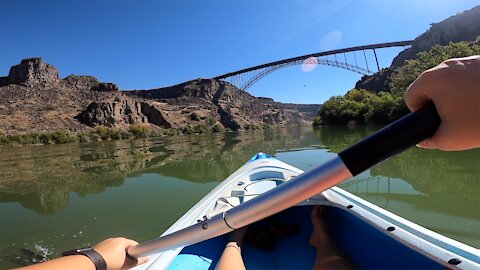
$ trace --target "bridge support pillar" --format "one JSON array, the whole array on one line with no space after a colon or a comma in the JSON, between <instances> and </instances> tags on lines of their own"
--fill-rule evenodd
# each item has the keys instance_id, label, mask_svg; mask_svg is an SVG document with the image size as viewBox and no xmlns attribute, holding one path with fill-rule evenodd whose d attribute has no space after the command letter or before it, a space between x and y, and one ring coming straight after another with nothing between
<instances>
[{"instance_id":1,"label":"bridge support pillar","mask_svg":"<svg viewBox=\"0 0 480 270\"><path fill-rule=\"evenodd\" d=\"M375 58L377 67L377 70L380 71L380 69L377 56L375 49L372 49L374 53Z\"/></svg>"}]
</instances>

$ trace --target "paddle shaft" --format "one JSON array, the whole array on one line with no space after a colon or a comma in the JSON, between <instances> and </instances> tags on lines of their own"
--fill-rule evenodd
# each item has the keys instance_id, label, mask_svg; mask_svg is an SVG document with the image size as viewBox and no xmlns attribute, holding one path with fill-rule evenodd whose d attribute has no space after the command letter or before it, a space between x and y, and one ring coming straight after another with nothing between
<instances>
[{"instance_id":1,"label":"paddle shaft","mask_svg":"<svg viewBox=\"0 0 480 270\"><path fill-rule=\"evenodd\" d=\"M426 139L431 137L437 130L441 122L440 118L432 101L429 101L423 108L417 111L410 113L394 122L388 125L366 138L360 141L339 153L339 155L349 170L354 176L382 161L387 159Z\"/></svg>"},{"instance_id":2,"label":"paddle shaft","mask_svg":"<svg viewBox=\"0 0 480 270\"><path fill-rule=\"evenodd\" d=\"M432 136L440 125L440 118L437 113L434 105L431 101L423 108L407 115L376 132L370 136L351 146L321 165L292 179L265 193L225 212L176 232L146 242L130 248L127 253L132 257L137 258L179 247L194 244L229 232L270 216L307 199L358 174L376 164Z\"/></svg>"}]
</instances>

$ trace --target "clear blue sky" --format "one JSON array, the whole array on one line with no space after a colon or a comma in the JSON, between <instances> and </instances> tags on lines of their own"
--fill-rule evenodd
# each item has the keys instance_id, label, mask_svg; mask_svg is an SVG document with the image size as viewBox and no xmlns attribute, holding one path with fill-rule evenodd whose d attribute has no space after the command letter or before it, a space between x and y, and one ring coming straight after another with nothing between
<instances>
[{"instance_id":1,"label":"clear blue sky","mask_svg":"<svg viewBox=\"0 0 480 270\"><path fill-rule=\"evenodd\" d=\"M309 53L367 44L412 39L427 30L431 23L438 22L452 15L480 4L480 0L404 0L400 1L370 0L355 1L347 0L277 0L157 1L89 1L80 0L45 1L0 0L0 76L8 75L9 67L28 57L41 57L58 68L61 77L73 74L97 76L98 80L117 83L121 89L147 89L172 85L199 77L207 78L256 65ZM251 88L250 92L257 96L267 96L283 102L308 103L321 103L333 95L343 94L354 86L360 75L336 68L319 66L311 72L303 72L299 65L274 73ZM393 49L378 52L382 66L388 66L400 49Z\"/></svg>"}]
</instances>

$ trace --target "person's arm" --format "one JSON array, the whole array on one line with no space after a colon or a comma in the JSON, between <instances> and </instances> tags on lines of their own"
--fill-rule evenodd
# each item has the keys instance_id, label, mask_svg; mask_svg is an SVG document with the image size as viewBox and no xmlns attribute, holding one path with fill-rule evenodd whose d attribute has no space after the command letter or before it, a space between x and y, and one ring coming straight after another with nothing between
<instances>
[{"instance_id":1,"label":"person's arm","mask_svg":"<svg viewBox=\"0 0 480 270\"><path fill-rule=\"evenodd\" d=\"M480 147L480 56L472 56L463 58L450 59L433 68L422 73L409 87L406 92L404 97L407 105L411 111L415 111L422 107L429 100L433 101L442 121L436 133L429 139L422 142L418 146L424 148L437 149L450 151L455 150L463 150Z\"/></svg>"},{"instance_id":2,"label":"person's arm","mask_svg":"<svg viewBox=\"0 0 480 270\"><path fill-rule=\"evenodd\" d=\"M144 263L148 261L148 257L141 258L137 260L127 256L126 250L130 247L138 244L138 242L128 239L118 237L120 238L114 238L106 239L92 248L101 255L105 261L107 266L107 270L114 270L129 269L133 267ZM83 255L72 255L58 258L45 262L25 267L18 269L25 270L61 270L65 269L74 270L95 270L95 265L89 258Z\"/></svg>"}]
</instances>

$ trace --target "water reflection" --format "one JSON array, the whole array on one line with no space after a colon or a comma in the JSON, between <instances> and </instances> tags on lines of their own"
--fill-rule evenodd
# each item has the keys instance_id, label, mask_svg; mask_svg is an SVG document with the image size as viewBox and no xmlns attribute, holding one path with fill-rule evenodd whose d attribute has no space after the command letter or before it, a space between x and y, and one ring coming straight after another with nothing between
<instances>
[{"instance_id":1,"label":"water reflection","mask_svg":"<svg viewBox=\"0 0 480 270\"><path fill-rule=\"evenodd\" d=\"M69 192L74 192L81 196L93 193L99 193L104 191L106 187L122 185L128 173L140 170L151 157L148 153L142 153L143 146L135 142L109 142L86 145L74 144L51 146L25 147L11 149L17 152L13 157L7 151L0 155L0 167L2 171L0 175L0 202L20 202L24 207L35 210L40 213L52 213L68 205Z\"/></svg>"},{"instance_id":2,"label":"water reflection","mask_svg":"<svg viewBox=\"0 0 480 270\"><path fill-rule=\"evenodd\" d=\"M268 153L304 170L316 165L329 155L326 151L338 152L376 130L376 126L351 128L336 127L316 129L296 127L245 132L169 137L141 140L8 148L0 149L0 253L13 257L17 256L22 248L38 252L46 248L54 257L60 251L92 243L113 235L123 235L142 241L158 235L222 180L244 164L251 156L259 151ZM480 150L449 153L416 149L411 149L378 165L354 179L342 184L343 188L408 219L446 235L475 246L480 247L480 214L478 209L480 192L480 169L478 165ZM6 265L0 256L0 268L19 266L18 262Z\"/></svg>"},{"instance_id":3,"label":"water reflection","mask_svg":"<svg viewBox=\"0 0 480 270\"><path fill-rule=\"evenodd\" d=\"M433 196L444 196L447 198L461 200L480 200L480 166L478 166L480 159L480 149L456 152L446 152L435 150L418 149L414 147L373 167L370 171L372 176L382 176L402 179L413 185L415 189L425 194ZM334 152L338 152L378 129L377 127L370 127L345 128L341 127L315 129L315 134L324 146Z\"/></svg>"},{"instance_id":4,"label":"water reflection","mask_svg":"<svg viewBox=\"0 0 480 270\"><path fill-rule=\"evenodd\" d=\"M368 171L357 177L340 185L344 189L399 215L435 231L474 246L480 246L480 212L478 207L480 202L480 149L457 152L448 152L420 149L414 147L373 167ZM316 129L315 134L326 148L337 152L352 144L376 130L376 127L358 127L353 129L339 128Z\"/></svg>"},{"instance_id":5,"label":"water reflection","mask_svg":"<svg viewBox=\"0 0 480 270\"><path fill-rule=\"evenodd\" d=\"M371 170L373 175L383 175L403 179L409 182L415 183L415 188L420 191L429 195L434 196L443 197L454 200L472 200L479 201L480 187L479 183L480 179L480 169L479 164L480 150L473 150L458 152L443 152L435 150L425 150L413 148L392 159L386 161Z\"/></svg>"},{"instance_id":6,"label":"water reflection","mask_svg":"<svg viewBox=\"0 0 480 270\"><path fill-rule=\"evenodd\" d=\"M200 183L204 183L222 180L246 162L252 155L260 150L274 155L278 149L285 149L309 147L318 142L310 128L280 129L210 135L200 135L169 137L146 140L105 142L85 144L74 144L12 148L16 155L5 151L0 154L0 202L19 202L23 207L34 210L39 213L50 214L67 206L71 192L84 196L93 193L102 193L108 187L124 185L125 178L147 173L154 173Z\"/></svg>"},{"instance_id":7,"label":"water reflection","mask_svg":"<svg viewBox=\"0 0 480 270\"><path fill-rule=\"evenodd\" d=\"M146 173L154 173L200 183L221 181L242 165L256 152L261 151L274 155L278 152L313 147L324 147L336 153L375 131L377 127L359 127L355 128L333 127L313 130L309 128L288 128L248 132L170 137L146 140L105 142L86 144L74 144L13 148L14 156L8 151L3 151L0 155L0 202L19 202L26 208L32 209L40 213L52 213L67 206L70 192L74 192L81 196L93 193L100 193L109 187L123 185L125 178ZM414 189L426 195L457 200L478 202L480 191L479 179L480 171L478 164L480 151L476 150L450 153L416 149L411 149L370 169L370 175L402 179L413 185Z\"/></svg>"}]
</instances>

